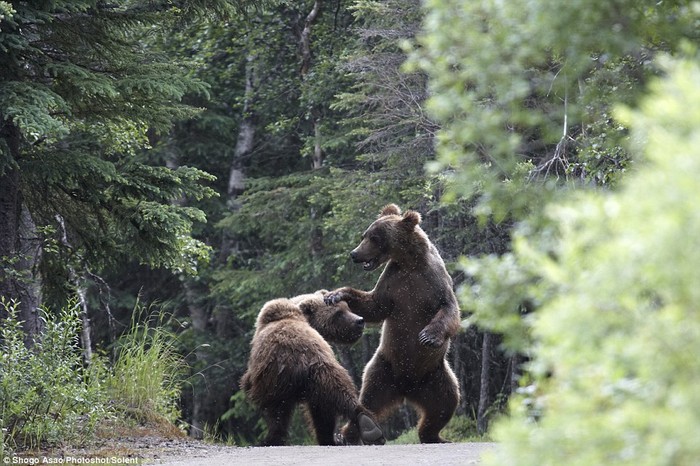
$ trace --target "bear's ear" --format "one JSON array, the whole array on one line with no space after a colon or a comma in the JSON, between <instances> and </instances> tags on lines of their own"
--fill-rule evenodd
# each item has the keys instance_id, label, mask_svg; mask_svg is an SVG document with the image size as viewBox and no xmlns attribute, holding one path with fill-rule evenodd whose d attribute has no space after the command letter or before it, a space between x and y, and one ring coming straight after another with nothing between
<instances>
[{"instance_id":1,"label":"bear's ear","mask_svg":"<svg viewBox=\"0 0 700 466\"><path fill-rule=\"evenodd\" d=\"M314 311L314 306L310 303L306 302L302 302L302 303L298 305L304 315L308 317L312 316Z\"/></svg>"},{"instance_id":2,"label":"bear's ear","mask_svg":"<svg viewBox=\"0 0 700 466\"><path fill-rule=\"evenodd\" d=\"M387 205L382 209L380 213L380 217L390 215L399 215L401 214L401 210L397 205L392 203Z\"/></svg>"},{"instance_id":3,"label":"bear's ear","mask_svg":"<svg viewBox=\"0 0 700 466\"><path fill-rule=\"evenodd\" d=\"M421 222L421 214L415 211L410 210L405 212L401 221L401 224L407 228L407 229L412 230Z\"/></svg>"}]
</instances>

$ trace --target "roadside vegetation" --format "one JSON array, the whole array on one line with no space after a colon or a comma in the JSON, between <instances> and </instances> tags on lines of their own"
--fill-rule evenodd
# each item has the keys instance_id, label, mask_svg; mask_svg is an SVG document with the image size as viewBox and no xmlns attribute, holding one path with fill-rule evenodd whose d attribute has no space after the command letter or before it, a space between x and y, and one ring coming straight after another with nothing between
<instances>
[{"instance_id":1,"label":"roadside vegetation","mask_svg":"<svg viewBox=\"0 0 700 466\"><path fill-rule=\"evenodd\" d=\"M99 433L111 430L127 433L134 425L148 425L155 432L171 436L176 430L174 423L180 418L179 405L183 371L183 358L175 349L176 337L161 325L154 327L141 323L134 325L122 338L113 352L114 359L102 354L94 355L89 365L85 364L83 351L79 344L81 323L78 304L73 302L57 312L43 311L44 332L29 348L25 343L26 335L19 320L16 302L1 301L0 305L8 315L0 332L0 420L1 426L0 462L17 452L70 445L75 446L89 445Z\"/></svg>"}]
</instances>

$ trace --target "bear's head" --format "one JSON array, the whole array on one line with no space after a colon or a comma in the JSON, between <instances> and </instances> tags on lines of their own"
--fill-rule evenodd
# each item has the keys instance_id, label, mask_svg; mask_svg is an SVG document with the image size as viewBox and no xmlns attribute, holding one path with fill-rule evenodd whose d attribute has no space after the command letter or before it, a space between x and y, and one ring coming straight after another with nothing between
<instances>
[{"instance_id":1,"label":"bear's head","mask_svg":"<svg viewBox=\"0 0 700 466\"><path fill-rule=\"evenodd\" d=\"M400 208L394 204L389 204L382 209L379 216L367 229L363 234L361 242L350 254L352 260L356 263L362 263L364 271L372 271L392 258L396 259L402 255L414 249L416 245L424 245L427 241L423 232L418 226L421 221L420 213L409 210L402 214Z\"/></svg>"},{"instance_id":2,"label":"bear's head","mask_svg":"<svg viewBox=\"0 0 700 466\"><path fill-rule=\"evenodd\" d=\"M321 334L327 341L346 344L354 343L361 337L365 326L363 318L351 312L347 304L343 301L330 305L324 303L324 298L328 291L320 290L312 294L302 295L291 299L299 307L309 325Z\"/></svg>"}]
</instances>

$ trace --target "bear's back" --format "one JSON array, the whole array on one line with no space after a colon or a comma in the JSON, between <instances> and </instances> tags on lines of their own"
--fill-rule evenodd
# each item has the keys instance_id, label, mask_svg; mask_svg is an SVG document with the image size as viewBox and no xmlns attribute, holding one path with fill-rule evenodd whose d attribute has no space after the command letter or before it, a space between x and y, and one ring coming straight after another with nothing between
<instances>
[{"instance_id":1,"label":"bear's back","mask_svg":"<svg viewBox=\"0 0 700 466\"><path fill-rule=\"evenodd\" d=\"M257 329L252 344L249 367L244 377L249 396L257 402L264 402L271 398L293 399L299 397L309 379L309 371L336 361L329 343L302 318L291 317L268 322Z\"/></svg>"}]
</instances>

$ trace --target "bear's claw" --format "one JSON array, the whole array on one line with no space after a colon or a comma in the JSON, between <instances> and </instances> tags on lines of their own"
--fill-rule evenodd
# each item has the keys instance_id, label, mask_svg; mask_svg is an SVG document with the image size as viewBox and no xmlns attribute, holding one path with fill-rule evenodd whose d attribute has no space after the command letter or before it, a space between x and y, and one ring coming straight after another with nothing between
<instances>
[{"instance_id":1,"label":"bear's claw","mask_svg":"<svg viewBox=\"0 0 700 466\"><path fill-rule=\"evenodd\" d=\"M344 295L340 292L330 292L324 296L324 301L326 305L334 305L338 303L339 302L344 300Z\"/></svg>"},{"instance_id":2,"label":"bear's claw","mask_svg":"<svg viewBox=\"0 0 700 466\"><path fill-rule=\"evenodd\" d=\"M334 435L334 442L336 446L346 446L351 445L351 444L343 434L341 433L336 432Z\"/></svg>"},{"instance_id":3,"label":"bear's claw","mask_svg":"<svg viewBox=\"0 0 700 466\"><path fill-rule=\"evenodd\" d=\"M441 346L445 342L431 334L425 329L420 332L419 337L419 342L423 345L436 348Z\"/></svg>"}]
</instances>

